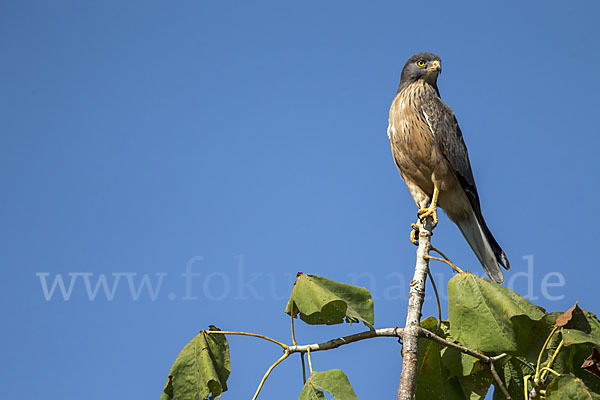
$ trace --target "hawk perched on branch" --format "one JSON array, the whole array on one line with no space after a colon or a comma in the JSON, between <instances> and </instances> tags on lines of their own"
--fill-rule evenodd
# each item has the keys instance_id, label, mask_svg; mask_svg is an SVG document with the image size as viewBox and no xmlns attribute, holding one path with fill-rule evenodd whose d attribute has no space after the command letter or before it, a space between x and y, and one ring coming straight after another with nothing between
<instances>
[{"instance_id":1,"label":"hawk perched on branch","mask_svg":"<svg viewBox=\"0 0 600 400\"><path fill-rule=\"evenodd\" d=\"M420 218L432 217L436 225L438 204L459 228L490 278L497 283L502 283L504 279L499 264L507 270L511 267L504 252L492 235L484 220L466 146L453 111L441 100L436 78L441 71L441 59L436 55L429 53L419 53L410 57L403 68L399 87L390 109L388 134L394 159L397 167L419 209Z\"/></svg>"}]
</instances>

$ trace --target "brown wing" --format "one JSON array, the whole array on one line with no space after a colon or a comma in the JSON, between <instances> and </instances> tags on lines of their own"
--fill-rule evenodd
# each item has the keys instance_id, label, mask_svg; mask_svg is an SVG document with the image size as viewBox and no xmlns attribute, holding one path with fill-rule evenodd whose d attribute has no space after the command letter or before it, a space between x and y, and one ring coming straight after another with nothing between
<instances>
[{"instance_id":1,"label":"brown wing","mask_svg":"<svg viewBox=\"0 0 600 400\"><path fill-rule=\"evenodd\" d=\"M449 163L476 213L480 216L481 212L479 198L470 163L467 148L464 142L460 128L453 112L440 98L435 97L423 105L423 111L428 122L433 132L436 143Z\"/></svg>"},{"instance_id":2,"label":"brown wing","mask_svg":"<svg viewBox=\"0 0 600 400\"><path fill-rule=\"evenodd\" d=\"M480 201L474 179L467 151L459 125L453 112L439 97L435 97L423 105L423 111L432 131L437 144L453 170L461 186L465 192L476 215L495 254L496 258L504 268L509 269L510 264L505 254L491 233L483 217L480 205Z\"/></svg>"}]
</instances>

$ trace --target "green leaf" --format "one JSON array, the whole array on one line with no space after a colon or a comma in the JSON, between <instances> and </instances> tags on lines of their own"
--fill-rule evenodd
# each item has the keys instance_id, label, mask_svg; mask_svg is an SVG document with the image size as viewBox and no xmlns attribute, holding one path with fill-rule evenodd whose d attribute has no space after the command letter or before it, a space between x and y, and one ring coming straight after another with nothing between
<instances>
[{"instance_id":1,"label":"green leaf","mask_svg":"<svg viewBox=\"0 0 600 400\"><path fill-rule=\"evenodd\" d=\"M562 374L572 373L581 378L581 364L590 353L594 340L596 333L595 329L590 328L598 323L593 321L594 315L585 311L574 309L570 319L565 327L555 332L542 356L542 366L546 365L563 338L568 345L561 348L553 363L552 369ZM539 321L532 322L527 317L518 316L511 319L515 327L519 344L517 354L531 364L536 364L541 349L559 317L565 314L556 312L547 315ZM574 328L588 329L589 335ZM527 369L526 374L531 372ZM524 328L528 323L528 327Z\"/></svg>"},{"instance_id":2,"label":"green leaf","mask_svg":"<svg viewBox=\"0 0 600 400\"><path fill-rule=\"evenodd\" d=\"M466 399L473 400L480 400L484 399L493 381L493 377L489 368L469 375L460 377L458 379Z\"/></svg>"},{"instance_id":3,"label":"green leaf","mask_svg":"<svg viewBox=\"0 0 600 400\"><path fill-rule=\"evenodd\" d=\"M345 374L339 369L332 370L321 372L313 371L303 388L300 395L299 400L304 400L327 399L322 391L326 391L332 395L334 400L359 400L356 395Z\"/></svg>"},{"instance_id":4,"label":"green leaf","mask_svg":"<svg viewBox=\"0 0 600 400\"><path fill-rule=\"evenodd\" d=\"M487 353L498 354L504 352L515 352L517 348L517 336L511 320L512 317L523 315L533 321L537 321L544 317L545 313L543 309L534 305L518 294L503 286L469 273L460 273L452 278L448 284L450 334L465 346L474 349Z\"/></svg>"},{"instance_id":5,"label":"green leaf","mask_svg":"<svg viewBox=\"0 0 600 400\"><path fill-rule=\"evenodd\" d=\"M571 368L569 372L573 373L577 377L583 380L584 384L589 388L596 393L600 393L600 379L596 376L583 368L582 367L583 362L588 358L594 349L594 345L587 343L583 343L581 344L571 345L563 349L568 355L571 362Z\"/></svg>"},{"instance_id":6,"label":"green leaf","mask_svg":"<svg viewBox=\"0 0 600 400\"><path fill-rule=\"evenodd\" d=\"M600 346L600 322L595 314L581 309L580 307L576 305L572 313L572 317L570 320L562 329L563 338L565 347L575 344L588 343Z\"/></svg>"},{"instance_id":7,"label":"green leaf","mask_svg":"<svg viewBox=\"0 0 600 400\"><path fill-rule=\"evenodd\" d=\"M373 302L369 291L364 288L337 282L313 275L299 274L285 311L289 315L295 316L299 314L302 320L310 325L323 324L331 325L343 323L345 318L346 322L354 323L360 321L372 329L374 322Z\"/></svg>"},{"instance_id":8,"label":"green leaf","mask_svg":"<svg viewBox=\"0 0 600 400\"><path fill-rule=\"evenodd\" d=\"M448 369L448 377L452 378L456 377L465 376L464 367L462 357L462 353L453 349L447 348L442 348L440 351L442 364ZM449 338L444 338L447 340ZM467 375L470 373L468 371Z\"/></svg>"},{"instance_id":9,"label":"green leaf","mask_svg":"<svg viewBox=\"0 0 600 400\"><path fill-rule=\"evenodd\" d=\"M582 399L596 400L600 400L600 395L592 391L586 386L582 380L572 375L562 375L552 380L552 381L548 386L546 392L546 400L584 400Z\"/></svg>"},{"instance_id":10,"label":"green leaf","mask_svg":"<svg viewBox=\"0 0 600 400\"><path fill-rule=\"evenodd\" d=\"M451 348L442 347L440 351L442 364L447 368L449 377L458 377L473 374L488 367L483 364L476 358ZM448 321L442 321L439 330L436 331L438 321L433 317L429 317L421 321L421 327L434 333L446 340L459 344L455 339L450 336L449 331L449 325ZM419 343L425 346L428 341L422 338Z\"/></svg>"},{"instance_id":11,"label":"green leaf","mask_svg":"<svg viewBox=\"0 0 600 400\"><path fill-rule=\"evenodd\" d=\"M545 341L552 330L555 322L560 313L548 314L538 321L533 321L528 317L524 315L515 316L511 318L517 340L517 351L512 353L524 358L529 362L535 364L537 360L540 351ZM542 360L547 359L543 356Z\"/></svg>"},{"instance_id":12,"label":"green leaf","mask_svg":"<svg viewBox=\"0 0 600 400\"><path fill-rule=\"evenodd\" d=\"M418 345L419 349L418 368L416 384L416 399L464 400L461 387L456 378L452 378L452 375L447 365L442 361L441 346L435 342L420 337ZM434 332L437 326L437 320L431 316L421 321L421 326L425 329Z\"/></svg>"},{"instance_id":13,"label":"green leaf","mask_svg":"<svg viewBox=\"0 0 600 400\"><path fill-rule=\"evenodd\" d=\"M224 334L211 334L203 330L185 346L176 359L171 369L160 400L195 400L214 399L227 390L226 382L230 373L230 360L228 343ZM210 331L220 330L211 326Z\"/></svg>"},{"instance_id":14,"label":"green leaf","mask_svg":"<svg viewBox=\"0 0 600 400\"><path fill-rule=\"evenodd\" d=\"M307 386L309 387L304 386L306 387L302 390L300 400L306 399L311 400L327 400L325 396L323 391L317 389L313 386Z\"/></svg>"},{"instance_id":15,"label":"green leaf","mask_svg":"<svg viewBox=\"0 0 600 400\"><path fill-rule=\"evenodd\" d=\"M562 347L556 355L553 363L551 367L552 369L560 374L567 374L574 371L570 348ZM559 347L562 339L559 331L552 336L549 342L545 353L542 357L542 366L546 366L549 361Z\"/></svg>"},{"instance_id":16,"label":"green leaf","mask_svg":"<svg viewBox=\"0 0 600 400\"><path fill-rule=\"evenodd\" d=\"M430 316L420 321L420 323L421 327L431 332L436 333L436 331L438 323L437 319L434 317Z\"/></svg>"},{"instance_id":17,"label":"green leaf","mask_svg":"<svg viewBox=\"0 0 600 400\"><path fill-rule=\"evenodd\" d=\"M493 379L488 368L477 359L451 348L444 347L422 337L419 341L419 355L416 394L416 399L460 399L479 400L484 398ZM431 316L421 321L421 327L435 333L437 326L437 320ZM448 341L457 342L448 333L448 322L443 320L437 334Z\"/></svg>"},{"instance_id":18,"label":"green leaf","mask_svg":"<svg viewBox=\"0 0 600 400\"><path fill-rule=\"evenodd\" d=\"M517 357L511 357L503 366L502 371L498 371L499 374L512 399L523 399L524 393L524 384L523 377L534 372L535 371L518 360ZM505 396L500 389L496 387L494 391L493 400L505 400ZM496 368L498 370L497 365Z\"/></svg>"}]
</instances>

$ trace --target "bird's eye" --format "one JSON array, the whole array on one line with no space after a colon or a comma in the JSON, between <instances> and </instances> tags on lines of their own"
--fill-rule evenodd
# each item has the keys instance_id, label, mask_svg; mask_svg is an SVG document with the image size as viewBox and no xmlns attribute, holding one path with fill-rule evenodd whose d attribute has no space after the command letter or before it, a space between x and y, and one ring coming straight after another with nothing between
<instances>
[{"instance_id":1,"label":"bird's eye","mask_svg":"<svg viewBox=\"0 0 600 400\"><path fill-rule=\"evenodd\" d=\"M417 64L419 67L423 67L426 64L424 60L419 60L417 63Z\"/></svg>"}]
</instances>

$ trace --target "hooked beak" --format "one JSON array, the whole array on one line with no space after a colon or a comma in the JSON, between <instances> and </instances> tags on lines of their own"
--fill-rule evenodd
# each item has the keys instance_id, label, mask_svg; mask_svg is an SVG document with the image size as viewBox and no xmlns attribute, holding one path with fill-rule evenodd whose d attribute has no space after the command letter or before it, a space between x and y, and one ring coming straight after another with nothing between
<instances>
[{"instance_id":1,"label":"hooked beak","mask_svg":"<svg viewBox=\"0 0 600 400\"><path fill-rule=\"evenodd\" d=\"M435 71L441 73L441 65L439 61L438 60L434 60L431 64L431 66L430 67L425 69L427 71Z\"/></svg>"}]
</instances>

